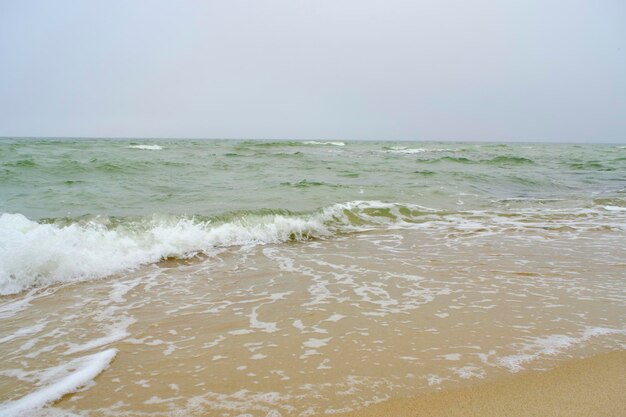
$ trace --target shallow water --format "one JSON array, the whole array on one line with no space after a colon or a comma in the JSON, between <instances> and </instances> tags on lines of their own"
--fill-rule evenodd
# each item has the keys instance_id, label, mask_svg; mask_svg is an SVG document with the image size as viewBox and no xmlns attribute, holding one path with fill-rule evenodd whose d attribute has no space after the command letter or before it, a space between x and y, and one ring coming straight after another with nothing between
<instances>
[{"instance_id":1,"label":"shallow water","mask_svg":"<svg viewBox=\"0 0 626 417\"><path fill-rule=\"evenodd\" d=\"M613 145L541 145L425 143L338 143L195 141L4 141L0 144L2 164L0 266L0 397L2 414L83 415L200 415L309 416L353 409L389 398L496 378L525 369L546 369L558 361L626 347L626 261L625 148Z\"/></svg>"}]
</instances>

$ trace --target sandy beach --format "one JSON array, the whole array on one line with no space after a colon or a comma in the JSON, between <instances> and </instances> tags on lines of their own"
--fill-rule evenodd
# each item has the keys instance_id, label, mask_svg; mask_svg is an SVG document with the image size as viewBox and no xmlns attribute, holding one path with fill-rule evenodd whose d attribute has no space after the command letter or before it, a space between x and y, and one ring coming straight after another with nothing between
<instances>
[{"instance_id":1,"label":"sandy beach","mask_svg":"<svg viewBox=\"0 0 626 417\"><path fill-rule=\"evenodd\" d=\"M407 398L392 400L372 406L362 410L342 415L342 417L404 416L416 417L420 416L439 417L499 416L550 417L564 416L571 417L613 417L626 415L626 351L618 351L581 360L568 362L546 372L526 372L496 381L460 389L454 389Z\"/></svg>"}]
</instances>

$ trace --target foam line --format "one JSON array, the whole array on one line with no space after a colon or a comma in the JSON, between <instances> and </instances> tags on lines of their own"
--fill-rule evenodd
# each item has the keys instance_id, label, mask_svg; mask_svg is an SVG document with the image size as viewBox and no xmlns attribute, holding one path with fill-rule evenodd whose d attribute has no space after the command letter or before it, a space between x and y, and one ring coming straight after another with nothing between
<instances>
[{"instance_id":1,"label":"foam line","mask_svg":"<svg viewBox=\"0 0 626 417\"><path fill-rule=\"evenodd\" d=\"M55 382L25 396L17 400L5 403L0 406L0 415L7 417L12 417L25 416L32 413L32 412L58 400L65 395L76 391L91 381L103 371L107 368L117 353L117 349L109 349L80 359L83 366L66 376Z\"/></svg>"}]
</instances>

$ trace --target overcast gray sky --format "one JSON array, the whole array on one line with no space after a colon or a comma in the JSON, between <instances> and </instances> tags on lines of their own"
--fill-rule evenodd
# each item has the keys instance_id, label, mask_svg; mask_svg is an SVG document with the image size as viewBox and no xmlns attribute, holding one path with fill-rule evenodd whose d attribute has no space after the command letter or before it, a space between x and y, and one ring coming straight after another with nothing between
<instances>
[{"instance_id":1,"label":"overcast gray sky","mask_svg":"<svg viewBox=\"0 0 626 417\"><path fill-rule=\"evenodd\" d=\"M626 142L626 0L483 0L377 0L65 1L0 0L0 136L174 137L215 138L275 138L571 141Z\"/></svg>"}]
</instances>

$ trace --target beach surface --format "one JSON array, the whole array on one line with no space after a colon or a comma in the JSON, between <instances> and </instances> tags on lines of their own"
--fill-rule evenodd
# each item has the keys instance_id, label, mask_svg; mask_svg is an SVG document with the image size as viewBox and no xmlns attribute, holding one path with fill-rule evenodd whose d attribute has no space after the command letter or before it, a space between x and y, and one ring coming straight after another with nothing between
<instances>
[{"instance_id":1,"label":"beach surface","mask_svg":"<svg viewBox=\"0 0 626 417\"><path fill-rule=\"evenodd\" d=\"M468 417L472 416L491 417L501 416L516 417L613 417L626 415L626 351L620 351L595 356L590 358L564 363L552 370L541 372L527 372L500 380L459 389L454 389L407 398L389 400L355 412L343 414L340 417L364 417L385 416L408 417Z\"/></svg>"}]
</instances>

